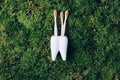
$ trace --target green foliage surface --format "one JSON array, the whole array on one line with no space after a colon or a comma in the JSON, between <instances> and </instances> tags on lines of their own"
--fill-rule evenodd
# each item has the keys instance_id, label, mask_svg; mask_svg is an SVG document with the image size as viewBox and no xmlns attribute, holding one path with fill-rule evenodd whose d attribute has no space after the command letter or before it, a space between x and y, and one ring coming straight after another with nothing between
<instances>
[{"instance_id":1,"label":"green foliage surface","mask_svg":"<svg viewBox=\"0 0 120 80\"><path fill-rule=\"evenodd\" d=\"M120 78L120 0L0 0L0 80L119 80ZM57 23L58 21L59 33L60 31L60 19L59 15L60 11L64 11L68 9L69 11L69 15L67 23L66 36L68 36L69 40L68 52L67 61L63 62L59 54L55 62L51 62L50 42L50 38L53 34L53 24L54 26L53 17L53 11L55 8L58 12L58 16Z\"/></svg>"}]
</instances>

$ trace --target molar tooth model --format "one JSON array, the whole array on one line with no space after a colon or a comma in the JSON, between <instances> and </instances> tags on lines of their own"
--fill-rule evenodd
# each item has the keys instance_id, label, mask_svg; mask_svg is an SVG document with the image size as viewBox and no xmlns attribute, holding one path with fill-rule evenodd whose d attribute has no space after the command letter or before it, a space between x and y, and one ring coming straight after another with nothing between
<instances>
[{"instance_id":1,"label":"molar tooth model","mask_svg":"<svg viewBox=\"0 0 120 80\"><path fill-rule=\"evenodd\" d=\"M54 27L54 34L51 38L50 44L51 48L51 51L52 61L55 61L57 55L60 50L60 52L61 56L64 62L66 60L67 54L67 53L68 39L66 35L65 37L65 34L66 22L68 15L68 11L69 10L65 11L65 18L63 22L63 18L64 16L63 12L60 13L61 23L61 34L62 35L58 36L57 25L57 20L56 22L57 16L57 12L55 9L53 13L54 15L54 24L55 22Z\"/></svg>"}]
</instances>

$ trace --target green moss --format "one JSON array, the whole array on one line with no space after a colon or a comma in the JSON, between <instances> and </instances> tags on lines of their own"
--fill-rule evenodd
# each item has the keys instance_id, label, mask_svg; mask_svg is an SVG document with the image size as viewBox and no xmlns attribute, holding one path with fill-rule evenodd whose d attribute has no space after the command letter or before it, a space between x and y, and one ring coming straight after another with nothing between
<instances>
[{"instance_id":1,"label":"green moss","mask_svg":"<svg viewBox=\"0 0 120 80\"><path fill-rule=\"evenodd\" d=\"M38 0L1 0L0 3L0 75L0 80L11 80L9 79L16 80L113 80L119 80L120 78L120 23L119 25L120 19L120 8L119 6L120 2L117 0L73 0L54 0L50 1ZM59 15L60 11L65 11L67 8L69 11L69 15L67 23L66 35L67 35L69 39L68 54L67 61L63 62L59 54L55 62L51 62L50 42L50 38L53 33L53 10L57 8L58 14L58 27L60 33L60 19Z\"/></svg>"}]
</instances>

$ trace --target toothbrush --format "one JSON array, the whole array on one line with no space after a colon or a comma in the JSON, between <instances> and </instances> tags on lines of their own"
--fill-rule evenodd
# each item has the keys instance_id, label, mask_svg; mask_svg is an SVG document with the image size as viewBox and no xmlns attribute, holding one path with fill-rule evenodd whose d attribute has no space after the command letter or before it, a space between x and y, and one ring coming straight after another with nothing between
<instances>
[{"instance_id":1,"label":"toothbrush","mask_svg":"<svg viewBox=\"0 0 120 80\"><path fill-rule=\"evenodd\" d=\"M61 22L61 36L64 36L63 29L64 29L63 20L64 15L62 11L60 14Z\"/></svg>"},{"instance_id":2,"label":"toothbrush","mask_svg":"<svg viewBox=\"0 0 120 80\"><path fill-rule=\"evenodd\" d=\"M65 18L63 28L63 37L65 35L66 23L68 16L69 13L67 9L65 12Z\"/></svg>"},{"instance_id":3,"label":"toothbrush","mask_svg":"<svg viewBox=\"0 0 120 80\"><path fill-rule=\"evenodd\" d=\"M57 11L55 9L53 13L54 17L54 34L56 37L58 33L57 28L57 19L56 21L57 17Z\"/></svg>"},{"instance_id":4,"label":"toothbrush","mask_svg":"<svg viewBox=\"0 0 120 80\"><path fill-rule=\"evenodd\" d=\"M51 48L51 51L52 61L55 61L57 54L59 50L57 49L59 49L58 44L58 38L57 25L57 19L56 21L57 17L57 11L55 10L53 11L54 19L54 34L55 35L51 36L50 44Z\"/></svg>"}]
</instances>

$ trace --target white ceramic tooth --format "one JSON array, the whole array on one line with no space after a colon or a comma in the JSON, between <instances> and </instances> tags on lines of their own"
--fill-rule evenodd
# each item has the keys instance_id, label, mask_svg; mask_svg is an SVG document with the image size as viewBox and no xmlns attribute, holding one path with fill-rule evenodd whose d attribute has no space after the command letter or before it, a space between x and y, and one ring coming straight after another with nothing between
<instances>
[{"instance_id":1,"label":"white ceramic tooth","mask_svg":"<svg viewBox=\"0 0 120 80\"><path fill-rule=\"evenodd\" d=\"M59 36L59 49L61 56L64 62L66 60L67 54L67 50L68 42L68 38L65 36Z\"/></svg>"},{"instance_id":2,"label":"white ceramic tooth","mask_svg":"<svg viewBox=\"0 0 120 80\"><path fill-rule=\"evenodd\" d=\"M50 44L51 48L51 53L52 61L55 61L57 54L59 50L59 47L58 36L53 36L52 35Z\"/></svg>"}]
</instances>

